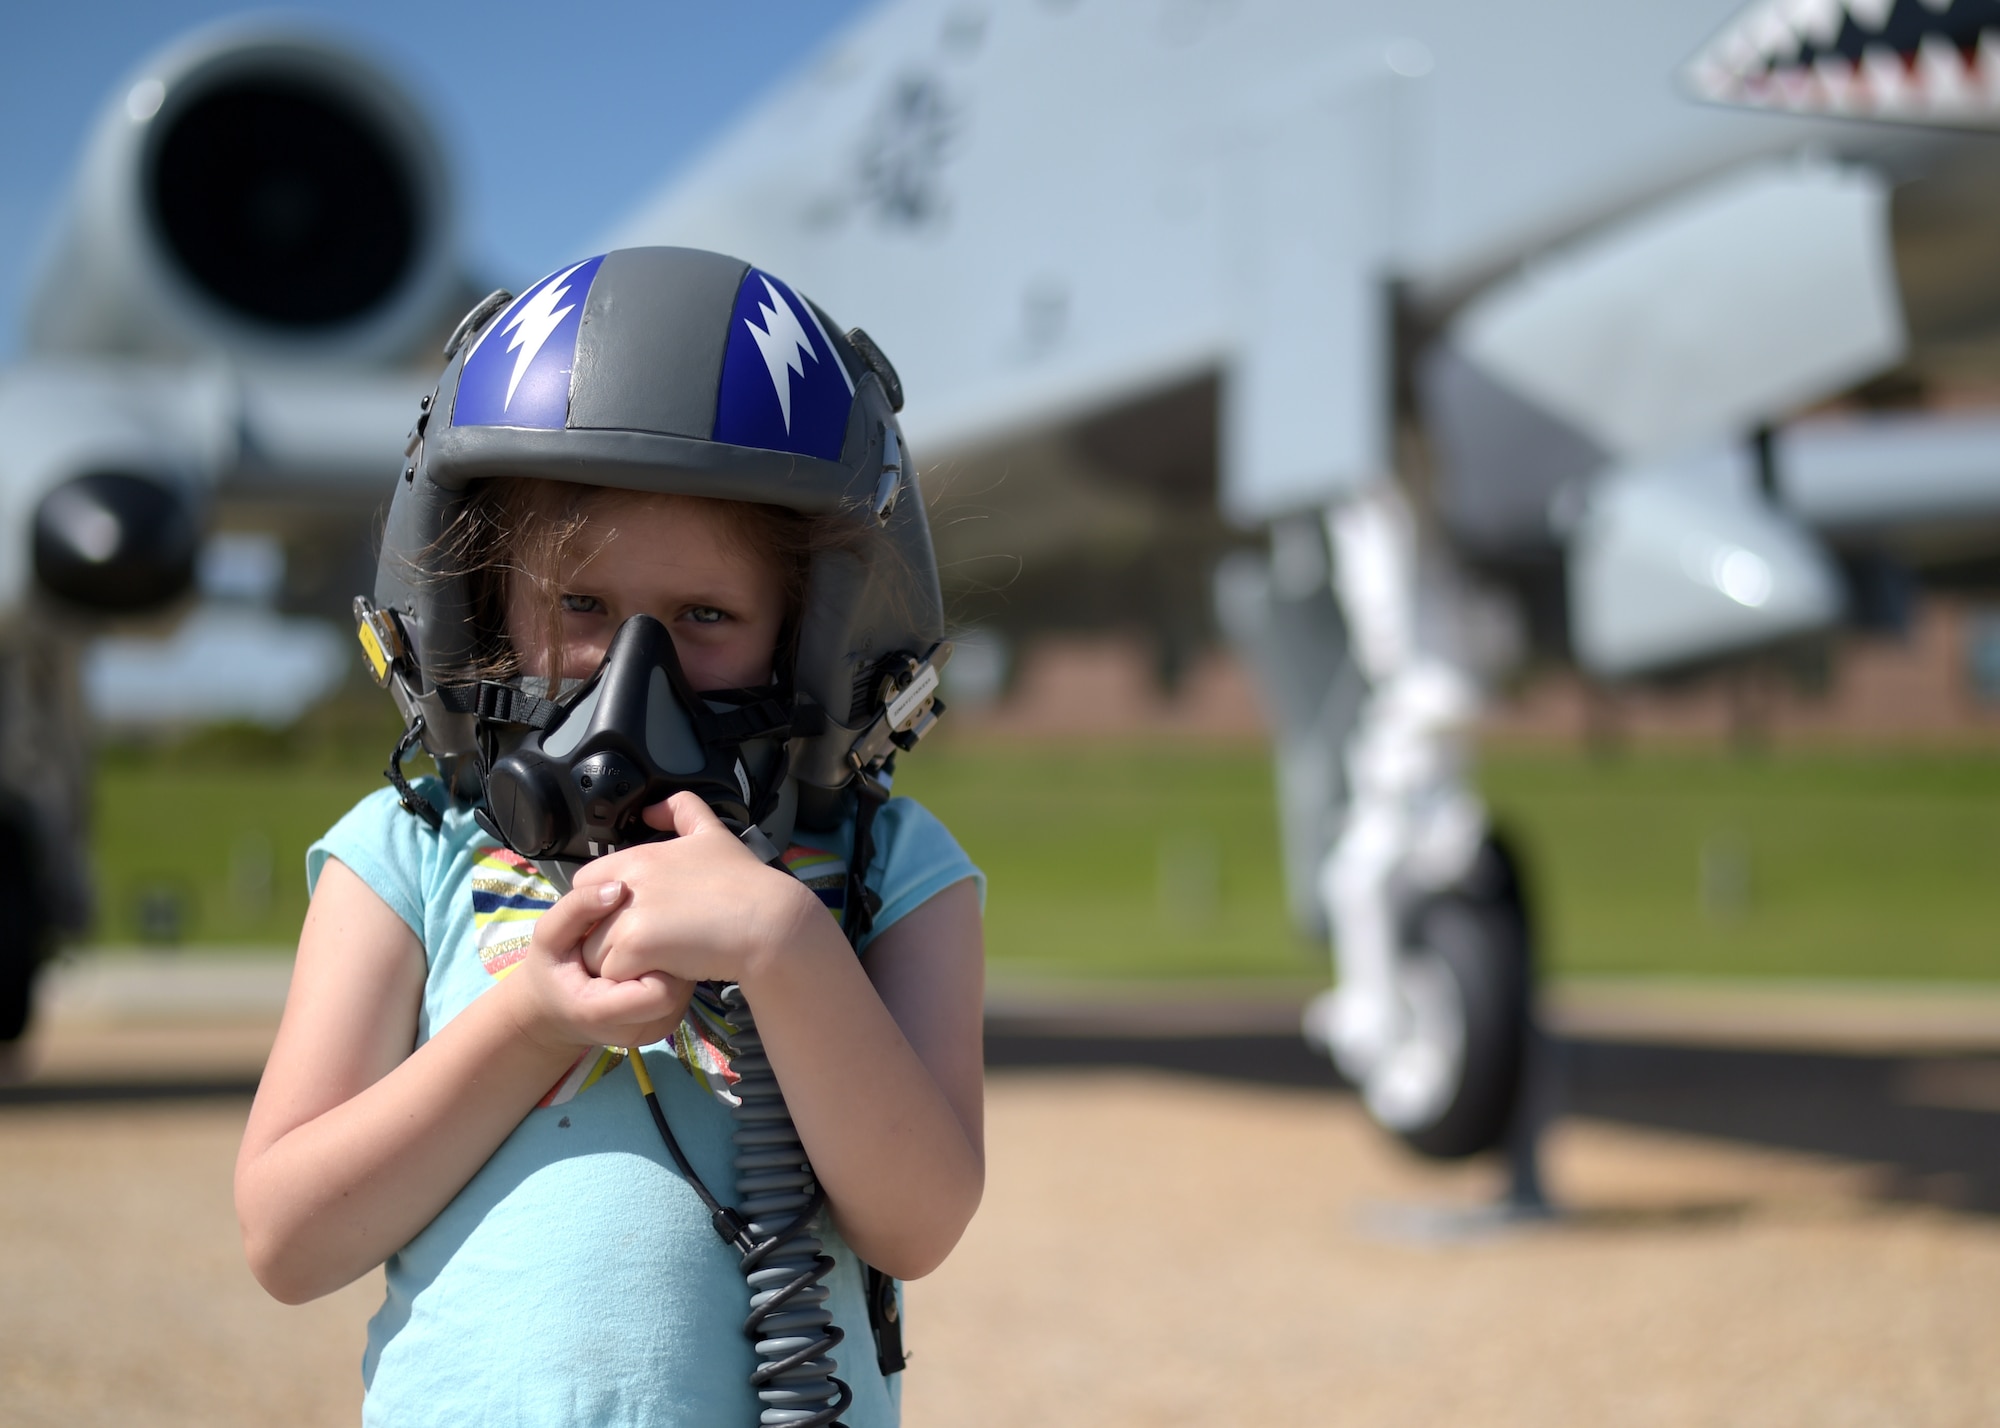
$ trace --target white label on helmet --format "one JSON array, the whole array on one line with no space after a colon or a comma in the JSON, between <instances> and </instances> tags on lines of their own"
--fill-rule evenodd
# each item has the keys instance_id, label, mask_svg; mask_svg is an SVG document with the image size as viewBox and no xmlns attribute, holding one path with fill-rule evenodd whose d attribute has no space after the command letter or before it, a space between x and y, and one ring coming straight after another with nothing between
<instances>
[{"instance_id":1,"label":"white label on helmet","mask_svg":"<svg viewBox=\"0 0 2000 1428\"><path fill-rule=\"evenodd\" d=\"M907 729L921 711L925 702L940 684L939 675L935 667L926 662L911 682L887 707L886 715L890 728L899 732Z\"/></svg>"}]
</instances>

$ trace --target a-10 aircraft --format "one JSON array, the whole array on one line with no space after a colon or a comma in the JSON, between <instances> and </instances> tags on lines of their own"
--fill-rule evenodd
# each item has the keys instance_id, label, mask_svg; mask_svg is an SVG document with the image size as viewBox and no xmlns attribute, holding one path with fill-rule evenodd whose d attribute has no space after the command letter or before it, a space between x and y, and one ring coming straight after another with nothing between
<instances>
[{"instance_id":1,"label":"a-10 aircraft","mask_svg":"<svg viewBox=\"0 0 2000 1428\"><path fill-rule=\"evenodd\" d=\"M1380 1121L1422 1149L1449 1156L1495 1144L1514 1107L1528 1025L1530 932L1510 865L1470 784L1464 737L1486 685L1530 648L1612 678L1714 663L1871 616L1903 578L1960 579L2000 551L2000 420L1958 408L2000 352L2000 146L2000 2L1986 0L1655 0L1504 7L1461 0L1087 0L1013 5L897 0L869 13L606 241L714 246L783 273L844 321L864 323L901 369L934 503L975 491L984 519L940 523L940 556L970 591L993 556L1017 562L1016 607L1057 619L1105 596L1070 580L1091 543L1154 542L1156 574L1182 598L1214 577L1215 614L1264 675L1276 726L1288 883L1300 925L1335 944L1339 985L1310 1019ZM0 943L16 1006L50 937L83 916L72 678L54 676L74 621L164 608L185 590L198 537L220 508L281 523L299 545L325 510L359 513L377 501L441 335L470 296L451 248L447 173L416 111L368 64L311 40L221 31L145 67L108 107L32 319L27 358L0 386L0 593L13 669L1 742L12 844L45 890ZM1242 537L1188 532L1191 499L1215 505Z\"/></svg>"}]
</instances>

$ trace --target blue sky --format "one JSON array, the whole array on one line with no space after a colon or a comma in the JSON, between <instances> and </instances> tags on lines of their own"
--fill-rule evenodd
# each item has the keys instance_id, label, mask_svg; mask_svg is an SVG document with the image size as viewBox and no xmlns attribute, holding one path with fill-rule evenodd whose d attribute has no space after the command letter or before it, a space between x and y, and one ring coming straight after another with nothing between
<instances>
[{"instance_id":1,"label":"blue sky","mask_svg":"<svg viewBox=\"0 0 2000 1428\"><path fill-rule=\"evenodd\" d=\"M869 5L866 0L659 0L654 3L527 4L516 0L361 0L257 10L196 0L85 0L19 7L8 19L0 52L0 133L8 138L0 175L0 357L14 354L29 272L97 110L146 55L198 25L245 12L305 18L371 51L407 82L431 112L458 173L463 242L476 278L518 282L539 273L599 235Z\"/></svg>"}]
</instances>

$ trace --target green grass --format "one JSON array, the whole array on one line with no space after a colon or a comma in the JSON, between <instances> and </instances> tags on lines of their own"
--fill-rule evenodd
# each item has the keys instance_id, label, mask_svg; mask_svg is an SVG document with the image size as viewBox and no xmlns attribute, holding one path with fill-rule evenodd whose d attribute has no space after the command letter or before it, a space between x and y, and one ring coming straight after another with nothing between
<instances>
[{"instance_id":1,"label":"green grass","mask_svg":"<svg viewBox=\"0 0 2000 1428\"><path fill-rule=\"evenodd\" d=\"M1595 759L1575 752L1501 752L1485 759L1481 780L1499 822L1513 835L1525 858L1553 972L1982 979L2000 976L2000 756L1976 753L1646 753ZM913 759L900 788L931 804L993 878L989 925L993 954L1000 962L1108 973L1297 973L1313 963L1282 919L1268 763L1259 750L1147 750L1066 754L946 746ZM1207 854L1209 893L1182 885Z\"/></svg>"},{"instance_id":2,"label":"green grass","mask_svg":"<svg viewBox=\"0 0 2000 1428\"><path fill-rule=\"evenodd\" d=\"M295 942L307 902L303 871L306 848L373 784L335 771L242 770L108 769L99 775L96 835L99 906L96 940L124 944L150 939L141 924L148 904L157 909L163 899L179 907L180 939L201 945L246 944L288 947Z\"/></svg>"},{"instance_id":3,"label":"green grass","mask_svg":"<svg viewBox=\"0 0 2000 1428\"><path fill-rule=\"evenodd\" d=\"M911 757L896 787L935 811L989 876L987 935L990 957L1022 971L1071 971L1097 975L1298 974L1322 960L1292 934L1284 910L1268 761L1258 752L1204 749L1002 749L946 744Z\"/></svg>"},{"instance_id":4,"label":"green grass","mask_svg":"<svg viewBox=\"0 0 2000 1428\"><path fill-rule=\"evenodd\" d=\"M93 941L125 945L175 935L174 940L203 946L292 947L305 911L304 859L307 847L361 797L383 783L380 771L398 732L388 701L370 690L373 697L324 705L291 730L276 734L251 727L218 727L162 747L116 746L102 751L97 762L93 819L98 914Z\"/></svg>"},{"instance_id":5,"label":"green grass","mask_svg":"<svg viewBox=\"0 0 2000 1428\"><path fill-rule=\"evenodd\" d=\"M1482 779L1496 813L1523 846L1542 917L1549 965L1555 972L1988 979L2000 973L2000 754L1635 752L1606 760L1565 752L1502 752L1486 759ZM1283 913L1268 761L1258 749L1172 746L1059 748L996 747L944 740L909 760L898 788L933 807L990 875L989 952L1006 969L1100 976L1298 975L1316 970L1321 956L1292 935ZM302 863L305 846L359 796L375 787L390 734L364 717L336 729L270 739L239 732L168 750L114 752L101 763L96 793L102 942L139 940L141 906L166 892L185 909L181 934L189 944L287 946L304 910Z\"/></svg>"},{"instance_id":6,"label":"green grass","mask_svg":"<svg viewBox=\"0 0 2000 1428\"><path fill-rule=\"evenodd\" d=\"M1798 752L1756 756L1645 752L1596 761L1571 754L1509 754L1488 759L1483 780L1498 818L1520 835L1543 912L1552 967L1568 972L1987 979L2000 975L2000 755L1979 752L1915 753Z\"/></svg>"}]
</instances>

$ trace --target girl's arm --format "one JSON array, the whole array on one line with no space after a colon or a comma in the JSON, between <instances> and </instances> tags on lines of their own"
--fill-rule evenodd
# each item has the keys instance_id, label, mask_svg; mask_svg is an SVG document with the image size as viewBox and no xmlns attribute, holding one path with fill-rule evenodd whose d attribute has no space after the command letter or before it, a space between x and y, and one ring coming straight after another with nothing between
<instances>
[{"instance_id":1,"label":"girl's arm","mask_svg":"<svg viewBox=\"0 0 2000 1428\"><path fill-rule=\"evenodd\" d=\"M759 864L696 797L684 793L655 811L683 836L610 855L577 874L578 893L614 877L627 884L627 901L583 942L585 965L607 976L629 977L647 971L735 980L743 986L798 1129L845 1238L866 1261L901 1279L919 1278L939 1265L961 1236L983 1192L981 1004L984 958L976 891L970 880L947 888L882 933L859 960L815 896L795 879Z\"/></svg>"},{"instance_id":2,"label":"girl's arm","mask_svg":"<svg viewBox=\"0 0 2000 1428\"><path fill-rule=\"evenodd\" d=\"M857 981L855 954L836 930L836 950L807 964L803 958L751 995L768 1051L844 1235L866 1261L902 1280L923 1277L941 1264L967 1228L983 1194L983 937L976 884L968 879L941 891L877 936L860 962L868 980Z\"/></svg>"},{"instance_id":3,"label":"girl's arm","mask_svg":"<svg viewBox=\"0 0 2000 1428\"><path fill-rule=\"evenodd\" d=\"M330 859L320 876L303 928L286 1009L247 1124L235 1176L236 1203L250 1267L262 1286L283 1302L299 1303L333 1291L381 1263L435 1217L588 1045L646 1043L669 1033L685 1009L689 987L661 975L614 985L592 977L582 969L576 941L606 912L606 890L561 899L539 922L527 957L413 1053L426 966L423 948L404 921L346 866Z\"/></svg>"}]
</instances>

